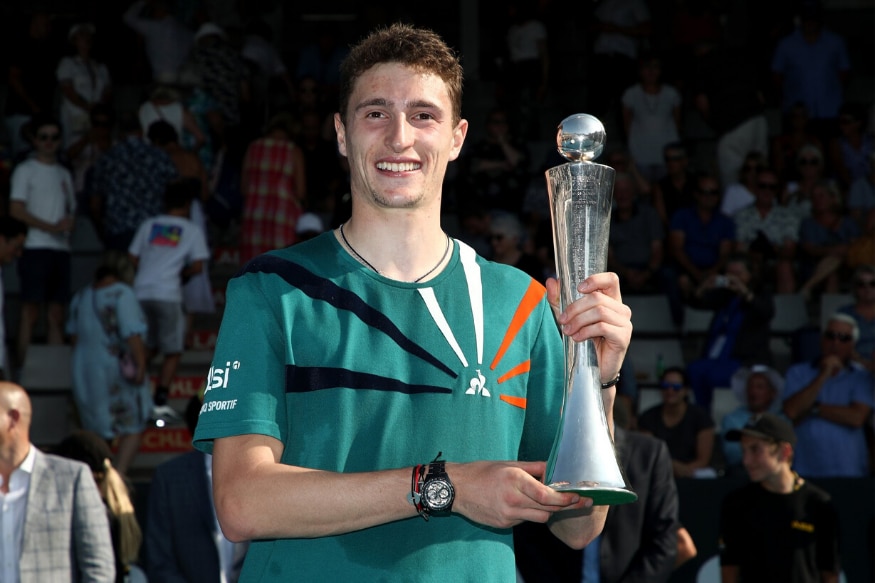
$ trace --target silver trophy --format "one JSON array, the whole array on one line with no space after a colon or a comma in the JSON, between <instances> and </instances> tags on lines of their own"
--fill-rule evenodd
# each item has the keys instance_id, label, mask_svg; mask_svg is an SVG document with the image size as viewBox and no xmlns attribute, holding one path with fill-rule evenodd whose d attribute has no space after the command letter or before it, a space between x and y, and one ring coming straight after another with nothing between
<instances>
[{"instance_id":1,"label":"silver trophy","mask_svg":"<svg viewBox=\"0 0 875 583\"><path fill-rule=\"evenodd\" d=\"M614 168L591 162L603 152L605 137L604 125L596 118L586 114L577 114L562 120L557 133L557 149L569 162L546 170L547 185L553 229L556 266L560 287L560 305L562 310L581 296L576 286L589 276L606 270L614 178ZM629 489L617 459L602 400L600 374L595 346L592 340L577 342L563 335L565 355L565 392L559 427L547 466L544 482L556 490L578 492L581 496L592 498L595 505L613 505L636 501L637 495Z\"/></svg>"}]
</instances>

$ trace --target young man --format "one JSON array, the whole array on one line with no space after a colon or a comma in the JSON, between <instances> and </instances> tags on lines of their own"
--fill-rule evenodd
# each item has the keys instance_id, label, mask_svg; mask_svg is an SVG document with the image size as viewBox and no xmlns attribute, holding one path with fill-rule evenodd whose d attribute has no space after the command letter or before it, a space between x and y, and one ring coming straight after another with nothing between
<instances>
[{"instance_id":1,"label":"young man","mask_svg":"<svg viewBox=\"0 0 875 583\"><path fill-rule=\"evenodd\" d=\"M351 168L352 217L341 228L252 260L229 284L225 312L195 436L195 447L213 454L214 499L223 531L231 540L252 539L241 579L249 581L322 580L511 581L515 576L511 526L526 521L550 522L551 530L570 545L581 548L601 531L608 508L544 485L541 480L559 420L563 391L564 353L554 314L559 297L557 281L549 281L549 291L515 268L482 260L469 247L449 238L440 227L441 188L448 163L458 157L469 126L461 117L462 69L455 55L435 33L405 25L396 25L374 32L352 50L342 69L340 112L335 115L338 146ZM631 336L630 310L622 303L615 274L596 274L578 285L584 295L557 317L563 331L577 341L597 338L605 411L612 411L615 381Z\"/></svg>"},{"instance_id":2,"label":"young man","mask_svg":"<svg viewBox=\"0 0 875 583\"><path fill-rule=\"evenodd\" d=\"M47 340L48 344L61 344L64 340L65 309L71 297L71 254L70 237L74 224L76 201L72 175L58 160L58 150L61 138L61 127L55 119L45 116L35 116L30 125L35 152L30 157L16 166L11 176L10 215L28 225L29 229L25 242L22 259L18 264L21 287L22 308L17 343L18 364L23 365L41 306L46 304Z\"/></svg>"},{"instance_id":3,"label":"young man","mask_svg":"<svg viewBox=\"0 0 875 583\"><path fill-rule=\"evenodd\" d=\"M165 193L165 213L144 221L135 234L129 249L129 256L137 268L133 286L148 321L148 346L152 355L161 354L162 358L158 381L154 395L156 415L174 417L174 412L167 407L169 387L175 375L184 346L183 283L192 276L202 271L204 262L210 258L205 235L200 227L189 219L193 197L198 195L197 185L188 180L169 184Z\"/></svg>"},{"instance_id":4,"label":"young man","mask_svg":"<svg viewBox=\"0 0 875 583\"><path fill-rule=\"evenodd\" d=\"M826 492L802 479L792 468L796 436L789 422L771 413L762 413L751 417L744 427L727 433L726 439L741 442L744 468L752 482L729 494L722 504L720 525L721 571L723 583L788 581L801 582L838 582L839 564L837 514Z\"/></svg>"}]
</instances>

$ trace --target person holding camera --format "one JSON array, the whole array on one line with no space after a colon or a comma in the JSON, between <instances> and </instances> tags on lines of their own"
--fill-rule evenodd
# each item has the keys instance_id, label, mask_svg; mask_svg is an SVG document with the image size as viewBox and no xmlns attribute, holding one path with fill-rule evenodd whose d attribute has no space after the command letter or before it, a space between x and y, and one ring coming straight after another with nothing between
<instances>
[{"instance_id":1,"label":"person holding camera","mask_svg":"<svg viewBox=\"0 0 875 583\"><path fill-rule=\"evenodd\" d=\"M714 388L728 387L732 376L740 366L756 363L771 364L772 357L769 344L770 332L769 325L775 311L773 296L761 288L758 275L752 268L749 257L743 254L735 254L730 257L723 274L714 274L705 279L690 298L690 305L696 308L714 310L701 356L688 365L687 370L696 403L710 411Z\"/></svg>"}]
</instances>

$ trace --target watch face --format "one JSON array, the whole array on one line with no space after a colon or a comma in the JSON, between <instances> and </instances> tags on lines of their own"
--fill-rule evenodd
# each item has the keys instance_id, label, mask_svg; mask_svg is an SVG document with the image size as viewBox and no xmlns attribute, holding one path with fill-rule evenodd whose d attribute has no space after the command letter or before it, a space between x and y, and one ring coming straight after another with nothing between
<instances>
[{"instance_id":1,"label":"watch face","mask_svg":"<svg viewBox=\"0 0 875 583\"><path fill-rule=\"evenodd\" d=\"M425 482L423 489L423 494L425 506L431 510L436 511L444 510L450 507L454 498L454 490L452 484L446 479L439 478Z\"/></svg>"}]
</instances>

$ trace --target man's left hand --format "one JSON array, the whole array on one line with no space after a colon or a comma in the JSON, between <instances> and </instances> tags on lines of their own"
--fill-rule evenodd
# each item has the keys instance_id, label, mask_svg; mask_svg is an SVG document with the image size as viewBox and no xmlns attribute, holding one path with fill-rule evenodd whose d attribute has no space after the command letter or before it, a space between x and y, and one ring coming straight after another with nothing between
<instances>
[{"instance_id":1,"label":"man's left hand","mask_svg":"<svg viewBox=\"0 0 875 583\"><path fill-rule=\"evenodd\" d=\"M632 333L631 310L622 301L618 276L610 271L592 275L577 286L577 291L583 295L573 302L561 313L559 307L560 288L557 279L549 278L546 283L548 300L553 309L563 333L578 342L588 339L594 339L603 382L607 382L617 376L629 345Z\"/></svg>"}]
</instances>

